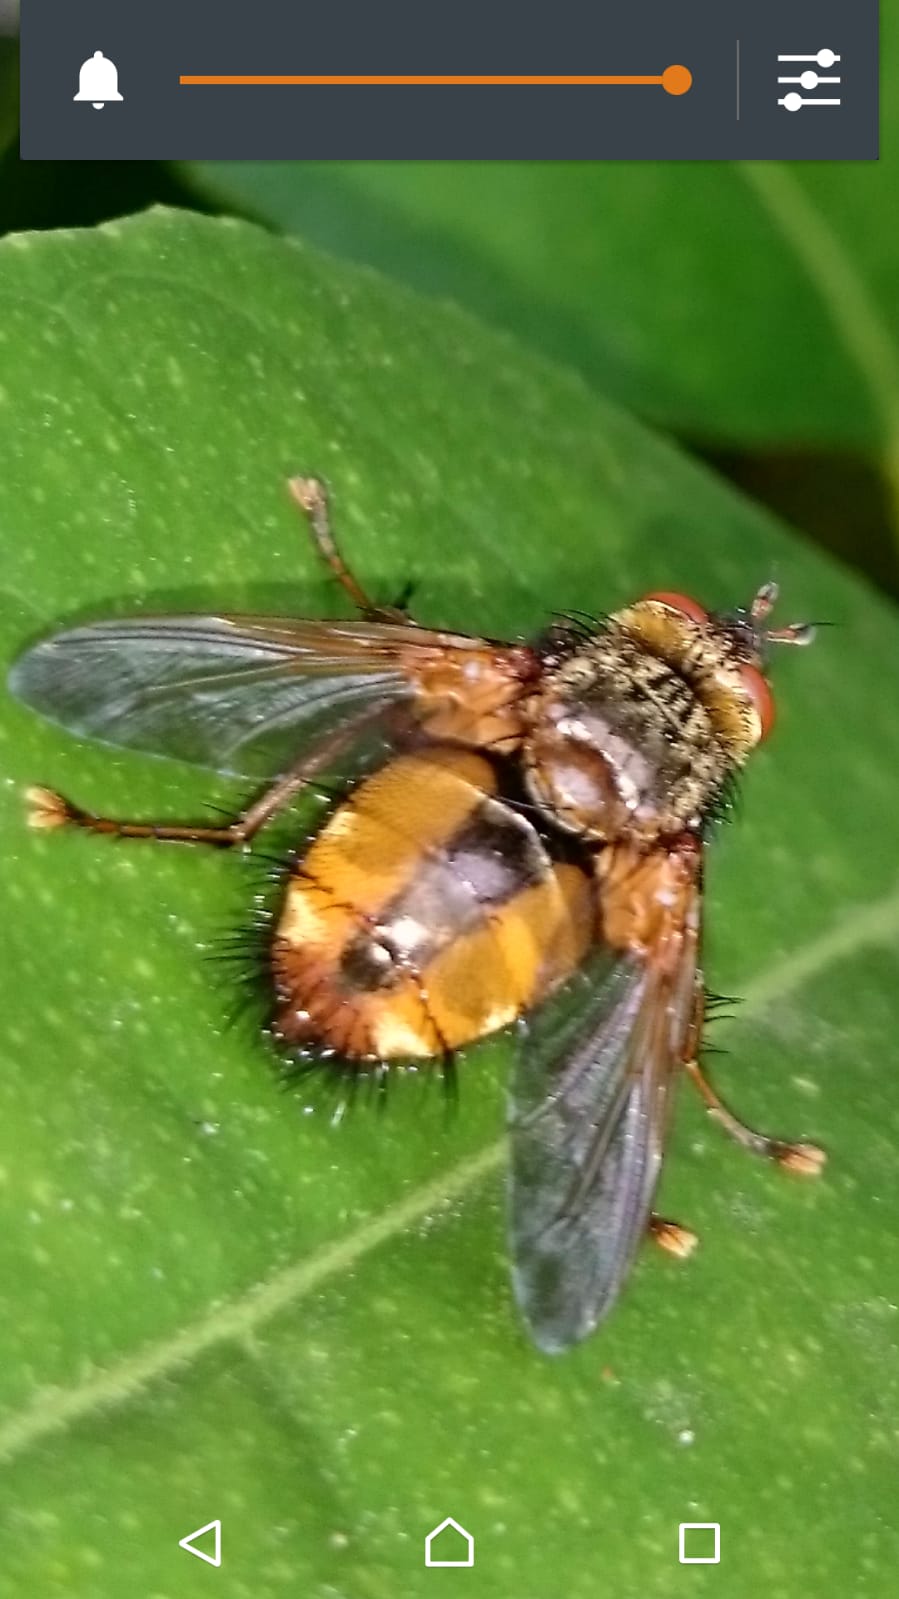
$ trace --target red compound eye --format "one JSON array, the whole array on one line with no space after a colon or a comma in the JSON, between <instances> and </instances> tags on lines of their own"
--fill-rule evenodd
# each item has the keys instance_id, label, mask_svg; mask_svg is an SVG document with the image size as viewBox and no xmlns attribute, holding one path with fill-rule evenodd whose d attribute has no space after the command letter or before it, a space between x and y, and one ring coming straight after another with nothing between
<instances>
[{"instance_id":1,"label":"red compound eye","mask_svg":"<svg viewBox=\"0 0 899 1599\"><path fill-rule=\"evenodd\" d=\"M675 592L661 591L651 593L645 596L646 600L660 603L672 609L680 612L699 625L704 625L708 620L708 613L700 604L688 596Z\"/></svg>"},{"instance_id":2,"label":"red compound eye","mask_svg":"<svg viewBox=\"0 0 899 1599\"><path fill-rule=\"evenodd\" d=\"M738 670L744 688L750 701L758 716L760 727L760 742L764 741L769 735L774 725L776 716L774 699L769 684L761 672L756 667L744 664Z\"/></svg>"}]
</instances>

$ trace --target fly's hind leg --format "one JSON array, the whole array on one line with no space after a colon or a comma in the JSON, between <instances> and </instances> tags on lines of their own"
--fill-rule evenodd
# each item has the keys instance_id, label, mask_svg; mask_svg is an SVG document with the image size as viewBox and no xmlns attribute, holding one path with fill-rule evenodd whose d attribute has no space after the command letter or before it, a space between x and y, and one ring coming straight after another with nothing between
<instances>
[{"instance_id":1,"label":"fly's hind leg","mask_svg":"<svg viewBox=\"0 0 899 1599\"><path fill-rule=\"evenodd\" d=\"M705 1005L705 996L702 984L698 983L684 1068L700 1094L710 1114L733 1140L750 1152L775 1161L781 1167L802 1176L817 1176L825 1165L826 1155L821 1148L811 1143L787 1141L760 1133L741 1122L725 1105L700 1066L698 1059Z\"/></svg>"},{"instance_id":2,"label":"fly's hind leg","mask_svg":"<svg viewBox=\"0 0 899 1599\"><path fill-rule=\"evenodd\" d=\"M407 584L400 602L397 606L381 606L370 598L344 560L339 550L331 525L327 494L324 484L317 478L294 477L288 480L288 487L292 497L307 517L312 537L319 554L362 615L371 620L401 622L412 625L404 606L412 586Z\"/></svg>"},{"instance_id":3,"label":"fly's hind leg","mask_svg":"<svg viewBox=\"0 0 899 1599\"><path fill-rule=\"evenodd\" d=\"M96 815L82 809L54 791L40 787L31 787L26 794L29 826L41 830L73 827L112 837L214 845L223 848L247 845L259 829L288 804L299 791L348 748L363 728L376 719L379 712L368 710L346 723L330 737L308 752L231 822L215 827L126 821Z\"/></svg>"},{"instance_id":4,"label":"fly's hind leg","mask_svg":"<svg viewBox=\"0 0 899 1599\"><path fill-rule=\"evenodd\" d=\"M734 1141L751 1152L773 1160L783 1168L803 1176L819 1176L826 1160L826 1153L818 1146L805 1142L791 1142L760 1133L741 1122L723 1103L696 1060L685 1063L685 1069L702 1097L710 1114Z\"/></svg>"}]
</instances>

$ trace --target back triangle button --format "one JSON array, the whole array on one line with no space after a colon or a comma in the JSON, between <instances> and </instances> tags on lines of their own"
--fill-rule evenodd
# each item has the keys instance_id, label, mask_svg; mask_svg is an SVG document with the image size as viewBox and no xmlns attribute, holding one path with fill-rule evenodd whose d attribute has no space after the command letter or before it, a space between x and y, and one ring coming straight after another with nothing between
<instances>
[{"instance_id":1,"label":"back triangle button","mask_svg":"<svg viewBox=\"0 0 899 1599\"><path fill-rule=\"evenodd\" d=\"M217 1519L205 1524L179 1540L179 1546L203 1561L215 1567L220 1567L222 1562L221 1551L221 1521ZM196 1541L211 1533L214 1534L214 1552L210 1553L196 1546Z\"/></svg>"}]
</instances>

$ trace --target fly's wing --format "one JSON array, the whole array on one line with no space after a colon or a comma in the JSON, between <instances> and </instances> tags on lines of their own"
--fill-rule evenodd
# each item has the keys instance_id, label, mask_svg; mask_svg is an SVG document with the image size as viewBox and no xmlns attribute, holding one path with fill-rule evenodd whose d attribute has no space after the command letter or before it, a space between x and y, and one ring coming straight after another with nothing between
<instances>
[{"instance_id":1,"label":"fly's wing","mask_svg":"<svg viewBox=\"0 0 899 1599\"><path fill-rule=\"evenodd\" d=\"M173 756L223 772L259 778L275 776L296 758L298 745L320 739L339 724L370 708L415 698L409 664L477 648L479 642L461 635L433 633L409 624L359 621L323 622L252 616L174 615L102 621L65 631L35 645L15 663L8 682L13 693L43 715L75 732L110 743Z\"/></svg>"},{"instance_id":2,"label":"fly's wing","mask_svg":"<svg viewBox=\"0 0 899 1599\"><path fill-rule=\"evenodd\" d=\"M679 928L676 960L665 962L652 950L644 957L602 949L522 1028L511 1088L510 1226L514 1292L537 1345L547 1352L558 1352L585 1337L612 1308L647 1227L662 1160L671 1084L691 1027L695 990L698 930L698 889L692 894L686 926Z\"/></svg>"}]
</instances>

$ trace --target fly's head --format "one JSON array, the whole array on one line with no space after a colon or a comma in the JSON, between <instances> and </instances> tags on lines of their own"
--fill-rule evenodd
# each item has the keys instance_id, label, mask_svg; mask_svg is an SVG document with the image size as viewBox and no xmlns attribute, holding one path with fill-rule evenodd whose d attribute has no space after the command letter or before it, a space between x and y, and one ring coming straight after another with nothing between
<instances>
[{"instance_id":1,"label":"fly's head","mask_svg":"<svg viewBox=\"0 0 899 1599\"><path fill-rule=\"evenodd\" d=\"M652 593L626 613L636 621L645 642L661 645L660 653L694 685L724 743L738 765L771 734L775 721L775 702L767 675L770 647L774 644L808 645L814 640L815 628L803 622L772 629L767 623L778 597L778 586L770 581L759 588L749 606L726 612L709 612L688 596L667 592Z\"/></svg>"}]
</instances>

